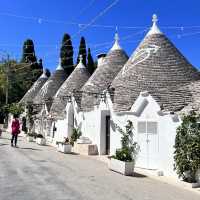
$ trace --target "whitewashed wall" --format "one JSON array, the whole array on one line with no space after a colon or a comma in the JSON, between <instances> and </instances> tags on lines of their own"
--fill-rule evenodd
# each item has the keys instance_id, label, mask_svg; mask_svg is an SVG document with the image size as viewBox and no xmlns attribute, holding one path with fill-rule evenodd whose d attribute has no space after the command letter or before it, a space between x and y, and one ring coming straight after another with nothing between
<instances>
[{"instance_id":1,"label":"whitewashed wall","mask_svg":"<svg viewBox=\"0 0 200 200\"><path fill-rule=\"evenodd\" d=\"M94 111L88 112L83 112L79 114L81 115L82 113L82 120L80 130L81 128L82 136L88 137L91 140L93 144L97 144L98 148L98 152L99 150L99 146L100 128L101 120L100 111L96 109Z\"/></svg>"},{"instance_id":2,"label":"whitewashed wall","mask_svg":"<svg viewBox=\"0 0 200 200\"><path fill-rule=\"evenodd\" d=\"M56 132L55 130L54 135L54 141L63 141L65 137L70 137L72 134L74 126L74 109L72 103L68 103L66 107L66 115L64 119L55 121L52 125L51 130L51 137L53 137L53 128L54 124L55 123Z\"/></svg>"},{"instance_id":3,"label":"whitewashed wall","mask_svg":"<svg viewBox=\"0 0 200 200\"><path fill-rule=\"evenodd\" d=\"M111 112L112 114L111 119L122 128L126 125L127 120L132 120L135 130L135 140L139 142L138 139L139 138L137 125L139 121L150 121L157 122L158 126L157 131L158 129L158 154L153 157L153 162L156 162L154 166L157 166L157 170L161 170L166 175L177 176L173 169L173 156L174 148L173 148L175 140L176 132L176 128L181 124L180 118L176 115L168 113L162 113L159 106L155 100L153 99L151 95L144 96L140 95L131 109L130 112L118 113ZM110 142L111 148L111 154L114 154L117 148L120 148L121 144L120 142L121 136L111 123L111 144ZM142 162L138 163L136 161L136 166L141 167L146 167L145 163ZM139 161L141 154L140 152L138 156L138 161Z\"/></svg>"}]
</instances>

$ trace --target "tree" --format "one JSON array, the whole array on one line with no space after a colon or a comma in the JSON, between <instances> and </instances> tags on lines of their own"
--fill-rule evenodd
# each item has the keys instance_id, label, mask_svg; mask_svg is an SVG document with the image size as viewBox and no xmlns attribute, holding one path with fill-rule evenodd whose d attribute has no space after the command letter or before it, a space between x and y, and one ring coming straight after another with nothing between
<instances>
[{"instance_id":1,"label":"tree","mask_svg":"<svg viewBox=\"0 0 200 200\"><path fill-rule=\"evenodd\" d=\"M61 65L64 68L68 75L72 72L74 68L73 63L73 48L71 38L69 34L65 33L63 37L62 44L60 51Z\"/></svg>"},{"instance_id":2,"label":"tree","mask_svg":"<svg viewBox=\"0 0 200 200\"><path fill-rule=\"evenodd\" d=\"M51 73L49 69L45 69L46 73L46 76L49 77L51 76Z\"/></svg>"},{"instance_id":3,"label":"tree","mask_svg":"<svg viewBox=\"0 0 200 200\"><path fill-rule=\"evenodd\" d=\"M35 54L34 45L33 41L30 39L28 39L24 42L23 47L23 52L21 61L22 65L23 63L27 63L31 64L31 68L34 69L42 69L40 65L37 63L37 59Z\"/></svg>"},{"instance_id":4,"label":"tree","mask_svg":"<svg viewBox=\"0 0 200 200\"><path fill-rule=\"evenodd\" d=\"M91 74L95 71L95 67L93 57L92 57L90 48L88 48L88 52L87 59L88 63L87 61L87 67L90 74Z\"/></svg>"},{"instance_id":5,"label":"tree","mask_svg":"<svg viewBox=\"0 0 200 200\"><path fill-rule=\"evenodd\" d=\"M133 130L134 129L132 121L128 120L127 123L127 124L125 127L125 131L116 124L115 125L116 128L122 136L121 137L121 148L116 150L116 153L112 157L118 160L124 161L126 162L130 162L135 161L137 155L140 149L140 148L137 142L134 141L133 138L134 135Z\"/></svg>"},{"instance_id":6,"label":"tree","mask_svg":"<svg viewBox=\"0 0 200 200\"><path fill-rule=\"evenodd\" d=\"M84 37L81 37L79 48L79 51L77 59L77 65L79 62L79 58L81 54L83 59L83 63L86 67L87 66L86 59L87 57L86 44Z\"/></svg>"},{"instance_id":7,"label":"tree","mask_svg":"<svg viewBox=\"0 0 200 200\"><path fill-rule=\"evenodd\" d=\"M38 60L37 59L35 55L34 44L32 40L31 39L27 39L24 43L23 48L23 53L21 62L26 63L34 63Z\"/></svg>"},{"instance_id":8,"label":"tree","mask_svg":"<svg viewBox=\"0 0 200 200\"><path fill-rule=\"evenodd\" d=\"M4 66L6 65L1 64L0 67L0 89L1 93L4 93L6 86L6 76Z\"/></svg>"},{"instance_id":9,"label":"tree","mask_svg":"<svg viewBox=\"0 0 200 200\"><path fill-rule=\"evenodd\" d=\"M49 69L45 69L45 73L47 77L50 77L51 75L51 73ZM39 63L38 64L40 68L44 70L43 67L42 59L39 59Z\"/></svg>"},{"instance_id":10,"label":"tree","mask_svg":"<svg viewBox=\"0 0 200 200\"><path fill-rule=\"evenodd\" d=\"M13 114L14 116L14 114L18 115L18 116L24 112L24 108L16 103L13 103L9 105L8 108L9 113Z\"/></svg>"},{"instance_id":11,"label":"tree","mask_svg":"<svg viewBox=\"0 0 200 200\"><path fill-rule=\"evenodd\" d=\"M200 122L199 124L200 115L193 111L188 115L186 115L183 117L181 125L177 128L174 148L175 148L174 156L174 160L175 162L174 167L177 172L178 175L184 180L188 182L195 182L196 180L195 175L196 177L197 170L200 169Z\"/></svg>"}]
</instances>

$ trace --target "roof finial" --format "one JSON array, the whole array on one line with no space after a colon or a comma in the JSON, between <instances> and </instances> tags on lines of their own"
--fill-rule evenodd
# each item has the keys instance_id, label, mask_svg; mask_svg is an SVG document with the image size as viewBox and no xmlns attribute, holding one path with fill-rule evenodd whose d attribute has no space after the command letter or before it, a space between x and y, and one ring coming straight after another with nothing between
<instances>
[{"instance_id":1,"label":"roof finial","mask_svg":"<svg viewBox=\"0 0 200 200\"><path fill-rule=\"evenodd\" d=\"M40 78L48 78L46 74L46 70L43 66L42 70L43 72Z\"/></svg>"},{"instance_id":2,"label":"roof finial","mask_svg":"<svg viewBox=\"0 0 200 200\"><path fill-rule=\"evenodd\" d=\"M63 70L63 68L61 64L61 58L59 58L59 63L56 69L57 70Z\"/></svg>"},{"instance_id":3,"label":"roof finial","mask_svg":"<svg viewBox=\"0 0 200 200\"><path fill-rule=\"evenodd\" d=\"M152 21L155 25L157 23L158 19L156 14L153 14L152 19Z\"/></svg>"},{"instance_id":4,"label":"roof finial","mask_svg":"<svg viewBox=\"0 0 200 200\"><path fill-rule=\"evenodd\" d=\"M114 39L115 41L115 42L112 48L110 49L113 50L118 50L122 49L119 44L119 37L118 32L118 28L116 25L116 30Z\"/></svg>"},{"instance_id":5,"label":"roof finial","mask_svg":"<svg viewBox=\"0 0 200 200\"><path fill-rule=\"evenodd\" d=\"M83 57L81 53L79 56L79 62L76 68L85 68L84 64L83 63Z\"/></svg>"},{"instance_id":6,"label":"roof finial","mask_svg":"<svg viewBox=\"0 0 200 200\"><path fill-rule=\"evenodd\" d=\"M82 53L79 57L79 62L83 63L83 58Z\"/></svg>"},{"instance_id":7,"label":"roof finial","mask_svg":"<svg viewBox=\"0 0 200 200\"><path fill-rule=\"evenodd\" d=\"M162 34L162 33L158 27L157 24L158 18L156 14L153 14L152 19L153 24L150 30L147 34L147 35L158 34Z\"/></svg>"},{"instance_id":8,"label":"roof finial","mask_svg":"<svg viewBox=\"0 0 200 200\"><path fill-rule=\"evenodd\" d=\"M114 40L115 38L115 43L116 41L119 42L118 27L116 25L116 30Z\"/></svg>"}]
</instances>

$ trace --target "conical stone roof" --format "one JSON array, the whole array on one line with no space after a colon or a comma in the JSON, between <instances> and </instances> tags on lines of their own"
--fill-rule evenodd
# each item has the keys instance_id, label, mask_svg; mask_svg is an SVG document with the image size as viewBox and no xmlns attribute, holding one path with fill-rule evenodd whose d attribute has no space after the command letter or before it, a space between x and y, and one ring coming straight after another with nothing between
<instances>
[{"instance_id":1,"label":"conical stone roof","mask_svg":"<svg viewBox=\"0 0 200 200\"><path fill-rule=\"evenodd\" d=\"M113 46L104 59L100 66L97 67L97 68L85 85L84 85L82 89L81 89L83 93L82 94L81 106L83 110L88 111L92 110L94 106L99 104L99 98L97 98L97 95L102 92L109 87L112 81L118 73L122 68L128 59L128 57L126 53L120 46L118 40L119 40L118 35L117 33L115 36L115 42Z\"/></svg>"},{"instance_id":2,"label":"conical stone roof","mask_svg":"<svg viewBox=\"0 0 200 200\"><path fill-rule=\"evenodd\" d=\"M51 115L55 117L56 118L63 118L64 116L64 110L67 104L67 97L71 97L69 96L73 93L74 89L75 91L80 90L80 89L86 82L89 79L90 75L88 71L82 62L82 58L81 56L79 63L69 77L65 81L59 89L56 94L50 111Z\"/></svg>"},{"instance_id":3,"label":"conical stone roof","mask_svg":"<svg viewBox=\"0 0 200 200\"><path fill-rule=\"evenodd\" d=\"M199 79L199 75L197 69L193 67L174 45L172 43L159 29L156 24L157 20L156 14L153 17L153 25L152 27L144 39L139 45L123 68L119 73L112 83L111 87L115 89L114 100L114 111L125 111L129 110L138 96L141 91L148 91L155 96L159 96L160 94L159 90L163 88L179 87L184 84L186 84ZM167 89L163 91L170 91ZM165 95L163 92L161 96ZM173 108L176 109L176 106Z\"/></svg>"},{"instance_id":4,"label":"conical stone roof","mask_svg":"<svg viewBox=\"0 0 200 200\"><path fill-rule=\"evenodd\" d=\"M32 102L35 97L44 84L45 84L48 79L48 76L47 78L46 73L44 69L43 73L38 79L26 93L22 99L21 99L19 103L21 104L25 104L29 102Z\"/></svg>"},{"instance_id":5,"label":"conical stone roof","mask_svg":"<svg viewBox=\"0 0 200 200\"><path fill-rule=\"evenodd\" d=\"M64 81L66 80L67 76L67 75L64 69L61 66L59 61L59 64L56 70L50 78L46 82L38 93L36 97L34 99L34 103L39 104L44 103L44 101L52 101L52 99Z\"/></svg>"}]
</instances>

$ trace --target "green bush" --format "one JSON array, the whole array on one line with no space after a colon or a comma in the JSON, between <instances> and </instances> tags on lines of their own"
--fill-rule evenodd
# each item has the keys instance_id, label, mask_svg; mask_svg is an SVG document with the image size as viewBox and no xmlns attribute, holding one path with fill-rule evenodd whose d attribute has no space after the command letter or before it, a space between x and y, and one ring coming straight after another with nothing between
<instances>
[{"instance_id":1,"label":"green bush","mask_svg":"<svg viewBox=\"0 0 200 200\"><path fill-rule=\"evenodd\" d=\"M78 128L74 128L73 131L73 132L70 139L70 144L73 145L74 145L74 141L75 143L79 137L80 137L82 133L81 132Z\"/></svg>"},{"instance_id":2,"label":"green bush","mask_svg":"<svg viewBox=\"0 0 200 200\"><path fill-rule=\"evenodd\" d=\"M180 126L177 128L174 149L175 147L174 156L174 162L175 160L174 168L179 176L179 177L188 182L195 182L195 175L197 170L200 169L200 123L199 121L200 117L197 113L193 111L188 115L183 116L182 122Z\"/></svg>"},{"instance_id":3,"label":"green bush","mask_svg":"<svg viewBox=\"0 0 200 200\"><path fill-rule=\"evenodd\" d=\"M134 161L138 153L139 149L139 146L136 141L135 143L133 140L133 128L134 130L133 124L129 119L127 122L126 128L125 126L126 130L127 131L123 131L117 124L116 126L117 130L122 134L121 141L121 149L117 149L116 152L116 154L111 158L119 159L117 160L128 162Z\"/></svg>"},{"instance_id":4,"label":"green bush","mask_svg":"<svg viewBox=\"0 0 200 200\"><path fill-rule=\"evenodd\" d=\"M38 135L34 132L30 132L32 133L28 133L27 136L36 138L37 136Z\"/></svg>"},{"instance_id":5,"label":"green bush","mask_svg":"<svg viewBox=\"0 0 200 200\"><path fill-rule=\"evenodd\" d=\"M39 138L43 138L45 137L41 134L37 134L37 136L35 137Z\"/></svg>"},{"instance_id":6,"label":"green bush","mask_svg":"<svg viewBox=\"0 0 200 200\"><path fill-rule=\"evenodd\" d=\"M18 115L18 116L24 112L24 111L23 107L15 103L8 105L8 109L9 113L13 114L14 115Z\"/></svg>"}]
</instances>

